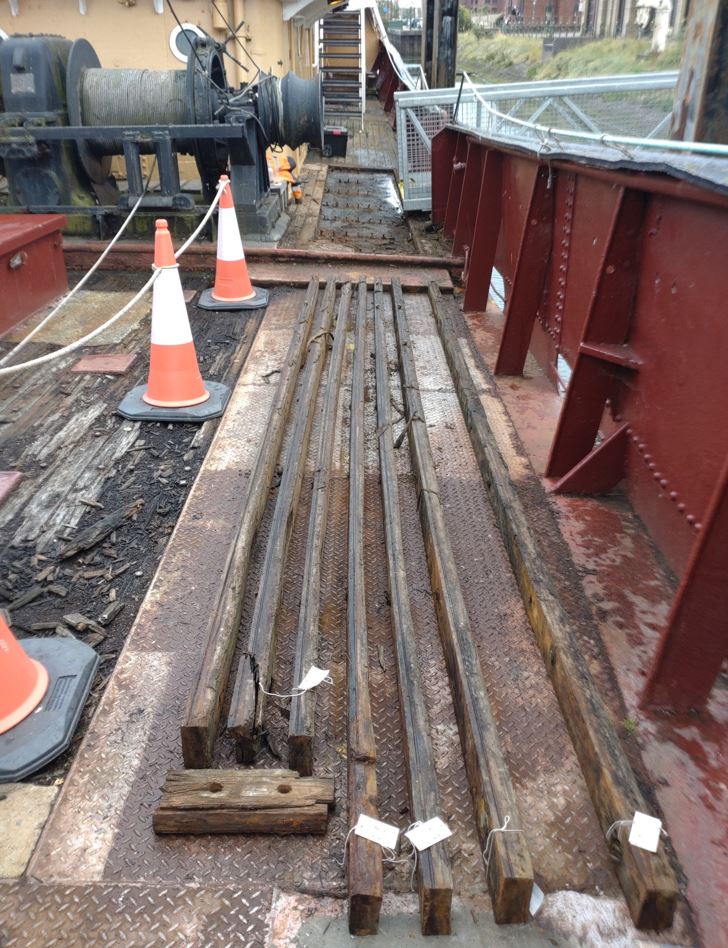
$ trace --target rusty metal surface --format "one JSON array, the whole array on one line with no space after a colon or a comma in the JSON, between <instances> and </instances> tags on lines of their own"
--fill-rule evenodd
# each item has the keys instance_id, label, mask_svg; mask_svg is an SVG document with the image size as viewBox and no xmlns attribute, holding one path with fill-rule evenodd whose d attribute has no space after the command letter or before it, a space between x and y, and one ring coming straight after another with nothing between
<instances>
[{"instance_id":1,"label":"rusty metal surface","mask_svg":"<svg viewBox=\"0 0 728 948\"><path fill-rule=\"evenodd\" d=\"M52 944L47 935L81 928L93 934L100 918L109 917L108 944L127 926L125 944L156 944L156 925L172 926L167 944L196 944L201 931L211 932L204 944L224 943L262 944L272 888L321 895L345 896L345 877L339 864L351 818L346 806L346 669L345 654L348 430L351 354L348 349L340 398L328 529L323 554L319 665L330 668L333 683L318 690L314 772L335 778L337 802L325 837L155 837L150 823L166 770L182 765L178 729L200 656L202 617L210 602L234 516L242 500L275 385L262 378L282 359L302 294L291 294L268 310L223 422L112 680L29 869L35 882L7 888L0 909L2 944ZM427 419L455 554L539 881L548 892L568 888L613 894L616 885L588 795L531 632L482 485L425 293L406 297ZM484 895L482 861L428 577L407 443L396 452L408 576L444 818L454 831L450 846L456 892ZM410 822L391 626L376 437L374 360L368 359L365 379L366 569L370 674L381 818L404 828ZM290 690L311 488L320 418L316 413L300 504L292 533L278 625L278 645L272 691ZM275 497L273 490L254 549L243 611L238 659L247 639ZM268 699L268 744L256 766L279 766L285 755L288 701ZM389 297L384 295L396 436L402 430L401 397ZM384 882L390 892L410 891L410 866L388 866ZM232 746L223 734L217 744L216 766L235 766ZM24 937L19 918L39 919ZM143 942L145 926L154 934ZM373 353L372 325L367 342Z\"/></svg>"},{"instance_id":2,"label":"rusty metal surface","mask_svg":"<svg viewBox=\"0 0 728 948\"><path fill-rule=\"evenodd\" d=\"M193 885L147 886L120 884L69 884L45 885L32 882L0 884L0 944L5 948L58 948L81 944L131 948L208 948L234 945L243 948L258 948L266 944L273 889L265 886L228 885L217 887Z\"/></svg>"},{"instance_id":3,"label":"rusty metal surface","mask_svg":"<svg viewBox=\"0 0 728 948\"><path fill-rule=\"evenodd\" d=\"M369 172L330 168L328 173L320 210L317 241L336 242L336 245L363 251L372 251L382 254L411 251L413 247L394 177L390 172Z\"/></svg>"}]
</instances>

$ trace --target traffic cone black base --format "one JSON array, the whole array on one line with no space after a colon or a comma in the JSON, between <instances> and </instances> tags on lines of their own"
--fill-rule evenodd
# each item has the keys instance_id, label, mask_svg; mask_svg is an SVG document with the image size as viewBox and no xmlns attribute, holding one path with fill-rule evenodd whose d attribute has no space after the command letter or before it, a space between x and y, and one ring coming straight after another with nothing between
<instances>
[{"instance_id":1,"label":"traffic cone black base","mask_svg":"<svg viewBox=\"0 0 728 948\"><path fill-rule=\"evenodd\" d=\"M84 643L72 638L49 637L22 640L22 647L28 655L44 667L48 675L48 688L37 709L0 736L0 783L17 781L40 769L60 754L69 746L100 662L97 653Z\"/></svg>"},{"instance_id":2,"label":"traffic cone black base","mask_svg":"<svg viewBox=\"0 0 728 948\"><path fill-rule=\"evenodd\" d=\"M263 288L252 286L256 296L248 300L228 301L222 301L214 298L212 288L207 289L202 292L197 304L198 308L214 311L229 311L252 310L267 307L269 300L269 291Z\"/></svg>"},{"instance_id":3,"label":"traffic cone black base","mask_svg":"<svg viewBox=\"0 0 728 948\"><path fill-rule=\"evenodd\" d=\"M147 385L137 386L127 394L117 408L117 413L123 417L135 421L153 421L189 423L200 423L222 415L230 397L230 389L221 383L204 380L204 385L210 396L203 403L185 407L165 407L151 405L142 399L147 389Z\"/></svg>"}]
</instances>

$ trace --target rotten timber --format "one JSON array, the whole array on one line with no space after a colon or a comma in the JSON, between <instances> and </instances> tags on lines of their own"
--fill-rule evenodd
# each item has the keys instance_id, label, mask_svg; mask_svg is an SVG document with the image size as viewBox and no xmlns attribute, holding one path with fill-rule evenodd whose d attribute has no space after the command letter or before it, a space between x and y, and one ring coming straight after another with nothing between
<instances>
[{"instance_id":1,"label":"rotten timber","mask_svg":"<svg viewBox=\"0 0 728 948\"><path fill-rule=\"evenodd\" d=\"M365 601L364 546L364 387L367 303L365 279L358 283L358 293L351 401L350 426L348 542L347 659L348 697L348 811L351 826L355 825L361 813L378 818L377 799L376 751L370 702L368 664L368 640ZM348 839L347 867L349 900L349 932L355 935L376 934L378 927L383 891L382 849L376 844L352 832Z\"/></svg>"},{"instance_id":2,"label":"rotten timber","mask_svg":"<svg viewBox=\"0 0 728 948\"><path fill-rule=\"evenodd\" d=\"M334 804L334 778L299 778L298 774L288 770L203 770L168 771L162 791L161 801L153 816L153 829L158 834L176 833L195 834L220 833L265 834L324 834L327 826L329 810Z\"/></svg>"},{"instance_id":3,"label":"rotten timber","mask_svg":"<svg viewBox=\"0 0 728 948\"><path fill-rule=\"evenodd\" d=\"M420 672L420 666L407 582L392 428L389 376L381 281L376 281L374 289L374 310L377 418L381 477L392 615L401 710L404 731L411 820L424 822L441 813L439 792ZM417 868L421 931L425 935L449 935L451 930L452 877L447 847L443 841L418 854Z\"/></svg>"},{"instance_id":4,"label":"rotten timber","mask_svg":"<svg viewBox=\"0 0 728 948\"><path fill-rule=\"evenodd\" d=\"M327 285L320 314L316 319L294 412L285 465L279 486L246 653L241 658L236 677L227 725L228 733L234 739L240 759L245 762L253 762L259 749L265 706L266 692L271 686L276 646L276 622L281 597L286 556L300 497L319 385L327 355L327 342L332 322L336 292L336 282L330 281Z\"/></svg>"},{"instance_id":5,"label":"rotten timber","mask_svg":"<svg viewBox=\"0 0 728 948\"><path fill-rule=\"evenodd\" d=\"M603 700L588 669L572 625L555 592L553 579L547 570L539 546L483 408L455 332L446 313L438 287L431 283L429 293L437 326L481 473L534 633L555 690L601 826L605 834L615 821L631 819L636 810L648 813L652 810L642 795ZM615 839L612 850L617 859L616 871L636 927L660 931L671 927L678 897L677 879L662 844L655 855Z\"/></svg>"},{"instance_id":6,"label":"rotten timber","mask_svg":"<svg viewBox=\"0 0 728 948\"><path fill-rule=\"evenodd\" d=\"M205 644L199 675L181 727L181 739L184 763L187 768L209 767L211 763L213 746L220 720L225 691L235 650L251 553L255 536L263 515L275 466L280 452L286 422L295 393L299 370L305 355L307 342L315 312L319 289L318 276L313 276L310 281L281 372L264 439L258 452L236 538L227 556L219 598L206 630Z\"/></svg>"},{"instance_id":7,"label":"rotten timber","mask_svg":"<svg viewBox=\"0 0 728 948\"><path fill-rule=\"evenodd\" d=\"M342 289L327 379L308 527L308 537L302 587L302 596L299 615L293 684L300 682L307 670L316 663L318 653L321 567L329 504L329 485L335 439L340 386L344 361L352 288L351 283L345 283ZM292 704L289 724L288 755L289 766L303 777L313 774L313 743L315 716L316 689L310 689L299 696Z\"/></svg>"},{"instance_id":8,"label":"rotten timber","mask_svg":"<svg viewBox=\"0 0 728 948\"><path fill-rule=\"evenodd\" d=\"M461 742L481 845L489 854L485 872L497 923L528 922L533 878L531 859L521 825L515 796L499 741L494 716L490 705L449 539L423 411L401 286L394 279L392 291L404 400L409 425L408 436L413 467L417 481L419 509L430 577L442 643L452 689ZM494 832L507 825L510 832Z\"/></svg>"}]
</instances>

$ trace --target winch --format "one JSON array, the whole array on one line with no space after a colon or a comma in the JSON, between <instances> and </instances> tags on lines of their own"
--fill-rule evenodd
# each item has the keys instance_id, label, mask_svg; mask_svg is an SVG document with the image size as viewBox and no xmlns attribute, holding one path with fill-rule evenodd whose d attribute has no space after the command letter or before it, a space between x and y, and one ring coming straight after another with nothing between
<instances>
[{"instance_id":1,"label":"winch","mask_svg":"<svg viewBox=\"0 0 728 948\"><path fill-rule=\"evenodd\" d=\"M208 36L193 38L186 68L178 70L103 68L91 44L86 39L69 40L56 36L17 36L0 42L0 154L8 184L7 205L1 210L67 213L74 232L108 231L120 213L136 202L144 191L141 155L155 154L160 186L143 195L142 209L195 215L199 200L210 201L220 173L228 171L241 224L248 232L266 232L273 227L283 208L279 195L271 193L265 151L270 145L294 148L304 144L322 147L323 108L320 78L304 80L291 73L282 78L259 71L253 80L234 89L228 84L223 59L224 47ZM201 183L197 195L180 184L179 155L193 155ZM125 159L127 188L122 193L111 173L111 160L118 154Z\"/></svg>"}]
</instances>

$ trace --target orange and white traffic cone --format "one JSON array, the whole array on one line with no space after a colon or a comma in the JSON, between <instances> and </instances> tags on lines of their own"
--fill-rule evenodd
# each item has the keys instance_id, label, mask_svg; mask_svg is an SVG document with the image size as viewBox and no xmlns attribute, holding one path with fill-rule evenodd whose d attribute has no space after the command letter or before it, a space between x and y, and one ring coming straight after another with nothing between
<instances>
[{"instance_id":1,"label":"orange and white traffic cone","mask_svg":"<svg viewBox=\"0 0 728 948\"><path fill-rule=\"evenodd\" d=\"M153 286L150 364L147 385L134 388L120 404L118 411L125 417L136 420L202 421L221 415L229 395L229 388L218 383L203 381L199 368L179 274L179 270L166 220L156 220L154 268L161 271Z\"/></svg>"},{"instance_id":2,"label":"orange and white traffic cone","mask_svg":"<svg viewBox=\"0 0 728 948\"><path fill-rule=\"evenodd\" d=\"M216 272L214 286L201 294L198 304L200 308L211 310L244 310L262 308L268 305L269 294L267 290L253 286L250 280L235 210L230 183L227 176L221 176L220 181L226 183L219 204Z\"/></svg>"},{"instance_id":3,"label":"orange and white traffic cone","mask_svg":"<svg viewBox=\"0 0 728 948\"><path fill-rule=\"evenodd\" d=\"M45 695L48 685L48 674L43 665L28 656L22 646L18 643L4 618L0 612L0 734L4 734L32 713L37 707Z\"/></svg>"}]
</instances>

